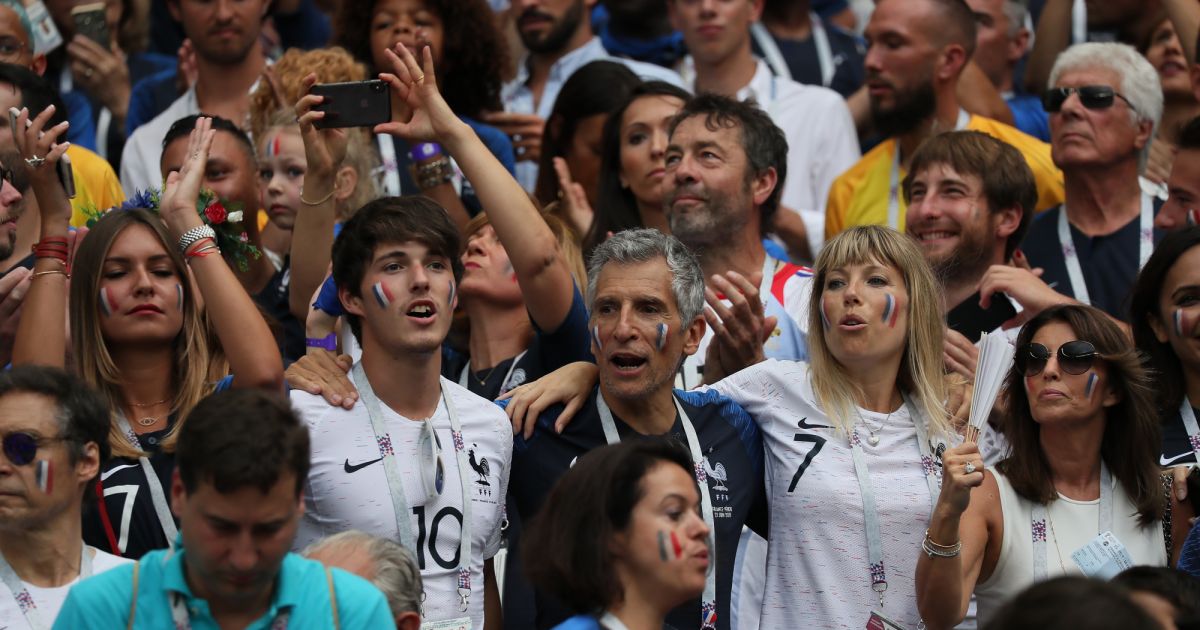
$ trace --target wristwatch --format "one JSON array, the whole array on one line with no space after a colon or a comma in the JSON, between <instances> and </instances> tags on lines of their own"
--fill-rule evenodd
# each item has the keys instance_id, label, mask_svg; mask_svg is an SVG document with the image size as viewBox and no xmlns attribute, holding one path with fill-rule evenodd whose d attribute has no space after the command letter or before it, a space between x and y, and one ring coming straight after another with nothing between
<instances>
[{"instance_id":1,"label":"wristwatch","mask_svg":"<svg viewBox=\"0 0 1200 630\"><path fill-rule=\"evenodd\" d=\"M336 333L331 333L322 338L310 337L306 337L306 347L310 347L321 348L333 352L335 352L337 348L337 337Z\"/></svg>"}]
</instances>

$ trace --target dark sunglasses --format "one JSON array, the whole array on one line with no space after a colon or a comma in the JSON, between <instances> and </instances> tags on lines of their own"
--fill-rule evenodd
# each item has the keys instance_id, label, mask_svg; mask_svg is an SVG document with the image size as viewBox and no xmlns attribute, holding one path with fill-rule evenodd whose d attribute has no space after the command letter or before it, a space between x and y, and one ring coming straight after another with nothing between
<instances>
[{"instance_id":1,"label":"dark sunglasses","mask_svg":"<svg viewBox=\"0 0 1200 630\"><path fill-rule=\"evenodd\" d=\"M1112 106L1116 97L1125 101L1131 109L1136 110L1128 99L1114 90L1110 87L1101 85L1090 85L1092 86L1050 88L1043 93L1042 101L1044 110L1049 113L1058 113L1069 96L1073 93L1078 94L1080 102L1085 108L1092 110L1106 109Z\"/></svg>"},{"instance_id":2,"label":"dark sunglasses","mask_svg":"<svg viewBox=\"0 0 1200 630\"><path fill-rule=\"evenodd\" d=\"M1068 374L1077 375L1083 374L1091 368L1099 354L1093 344L1086 341L1076 340L1064 344L1058 349L1057 356L1059 368ZM1042 373L1051 355L1047 347L1039 343L1029 343L1018 349L1015 358L1015 364L1018 370L1027 377L1032 377Z\"/></svg>"},{"instance_id":3,"label":"dark sunglasses","mask_svg":"<svg viewBox=\"0 0 1200 630\"><path fill-rule=\"evenodd\" d=\"M22 466L31 464L34 460L37 452L40 447L46 444L62 440L64 438L52 438L38 437L32 434L23 432L14 432L4 435L1 441L4 455L13 465Z\"/></svg>"}]
</instances>

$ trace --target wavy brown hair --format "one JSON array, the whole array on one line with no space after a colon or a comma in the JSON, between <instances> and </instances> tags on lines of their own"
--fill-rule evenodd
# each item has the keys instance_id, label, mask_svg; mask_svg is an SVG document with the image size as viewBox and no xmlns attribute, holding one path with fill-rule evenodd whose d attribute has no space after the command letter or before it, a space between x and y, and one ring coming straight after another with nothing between
<instances>
[{"instance_id":1,"label":"wavy brown hair","mask_svg":"<svg viewBox=\"0 0 1200 630\"><path fill-rule=\"evenodd\" d=\"M1090 306L1071 304L1052 307L1041 312L1023 327L1015 343L1018 348L1028 344L1042 327L1054 322L1066 323L1078 338L1092 343L1108 368L1109 385L1119 397L1119 402L1105 410L1106 422L1101 447L1101 458L1137 508L1139 524L1144 528L1162 517L1165 505L1157 459L1161 444L1161 434L1149 378L1141 357L1125 334L1102 312ZM1009 372L1005 385L1005 402L1001 428L1009 443L1006 458L997 465L997 470L1004 474L1019 495L1036 503L1047 504L1057 498L1049 463L1040 443L1040 424L1033 418L1024 382L1024 375L1014 366Z\"/></svg>"},{"instance_id":2,"label":"wavy brown hair","mask_svg":"<svg viewBox=\"0 0 1200 630\"><path fill-rule=\"evenodd\" d=\"M444 39L441 62L437 74L440 92L455 113L477 119L484 111L499 111L503 109L500 96L504 70L509 67L509 52L487 0L423 0L427 9L438 15L444 26ZM369 68L374 67L370 46L370 30L377 2L371 0L341 1L334 19L334 35L332 43L341 46Z\"/></svg>"}]
</instances>

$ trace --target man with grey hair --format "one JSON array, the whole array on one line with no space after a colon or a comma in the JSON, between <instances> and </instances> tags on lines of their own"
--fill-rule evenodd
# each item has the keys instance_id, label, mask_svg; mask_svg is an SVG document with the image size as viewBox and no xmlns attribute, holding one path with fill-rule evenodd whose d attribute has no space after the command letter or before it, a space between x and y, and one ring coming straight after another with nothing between
<instances>
[{"instance_id":1,"label":"man with grey hair","mask_svg":"<svg viewBox=\"0 0 1200 630\"><path fill-rule=\"evenodd\" d=\"M1007 291L1022 285L1024 293L1038 295L1025 306L1029 317L1050 305L1072 300L1098 307L1119 320L1127 320L1127 298L1140 269L1148 259L1160 234L1152 228L1158 203L1141 189L1138 177L1164 106L1157 71L1129 45L1109 43L1087 43L1070 47L1056 60L1043 101L1050 120L1053 159L1064 174L1066 203L1037 216L1022 247L1031 267L1043 269L1040 278L1030 271L1015 269L989 287L990 292Z\"/></svg>"},{"instance_id":2,"label":"man with grey hair","mask_svg":"<svg viewBox=\"0 0 1200 630\"><path fill-rule=\"evenodd\" d=\"M730 602L739 537L746 523L765 534L762 440L756 425L740 406L716 392L686 392L672 389L676 371L684 357L695 352L705 329L703 277L698 259L677 239L652 229L621 231L597 247L590 260L588 297L595 367L585 364L581 370L599 370L599 383L585 400L570 406L575 418L561 433L554 426L566 406L553 406L538 415L538 421L527 434L516 437L510 490L522 519L536 513L556 479L571 467L577 457L594 448L628 439L672 439L687 447L697 465L703 515L714 535L716 569L711 572L702 597L674 610L666 620L672 627L730 628ZM542 593L537 594L538 627L550 627L568 617L572 612ZM509 410L524 415L525 408Z\"/></svg>"},{"instance_id":3,"label":"man with grey hair","mask_svg":"<svg viewBox=\"0 0 1200 630\"><path fill-rule=\"evenodd\" d=\"M384 594L398 630L419 630L421 622L421 604L423 597L423 583L416 561L408 550L394 541L357 530L348 530L325 538L312 544L304 550L303 555L332 568L339 568L359 576L369 581Z\"/></svg>"},{"instance_id":4,"label":"man with grey hair","mask_svg":"<svg viewBox=\"0 0 1200 630\"><path fill-rule=\"evenodd\" d=\"M1014 83L1014 69L1028 51L1031 35L1026 26L1027 11L1024 3L1018 0L965 0L975 16L976 26L976 45L972 59L1002 95L1013 116L1013 126L1025 133L1044 141L1049 141L1050 137L1047 116L1041 105L1040 96L1019 90Z\"/></svg>"}]
</instances>

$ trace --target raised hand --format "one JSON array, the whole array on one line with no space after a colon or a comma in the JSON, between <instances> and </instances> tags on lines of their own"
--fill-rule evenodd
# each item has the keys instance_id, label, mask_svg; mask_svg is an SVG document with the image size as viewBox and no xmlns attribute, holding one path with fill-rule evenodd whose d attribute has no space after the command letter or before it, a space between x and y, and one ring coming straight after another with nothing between
<instances>
[{"instance_id":1,"label":"raised hand","mask_svg":"<svg viewBox=\"0 0 1200 630\"><path fill-rule=\"evenodd\" d=\"M69 142L57 142L68 130L69 124L66 120L46 129L46 125L55 112L55 105L50 105L31 120L30 112L24 108L20 110L10 109L10 115L15 114L12 131L14 141L21 156L29 167L31 182L39 207L44 225L61 223L64 230L71 215L70 201L57 176L58 164L70 146Z\"/></svg>"},{"instance_id":2,"label":"raised hand","mask_svg":"<svg viewBox=\"0 0 1200 630\"><path fill-rule=\"evenodd\" d=\"M195 128L190 132L187 149L187 157L179 171L170 173L167 178L160 202L160 214L173 237L177 239L188 230L202 224L196 209L209 151L216 131L212 129L212 118L202 117L197 120Z\"/></svg>"},{"instance_id":3,"label":"raised hand","mask_svg":"<svg viewBox=\"0 0 1200 630\"><path fill-rule=\"evenodd\" d=\"M761 280L761 273L756 273L749 279L734 271L729 271L723 276L714 274L705 289L706 307L704 313L707 323L713 330L714 335L706 353L704 369L704 382L711 383L764 360L763 346L777 326L777 317L766 316L757 283ZM730 304L726 306L716 291L721 293Z\"/></svg>"},{"instance_id":4,"label":"raised hand","mask_svg":"<svg viewBox=\"0 0 1200 630\"><path fill-rule=\"evenodd\" d=\"M947 511L954 516L958 516L965 512L970 503L970 494L972 489L981 485L984 480L984 463L975 442L965 442L959 446L946 450L942 456L943 468L941 492L938 501L938 509Z\"/></svg>"},{"instance_id":5,"label":"raised hand","mask_svg":"<svg viewBox=\"0 0 1200 630\"><path fill-rule=\"evenodd\" d=\"M84 36L77 35L67 46L66 50L70 59L70 66L74 80L95 99L111 111L117 120L125 120L131 93L131 80L124 54L115 43L108 49Z\"/></svg>"},{"instance_id":6,"label":"raised hand","mask_svg":"<svg viewBox=\"0 0 1200 630\"><path fill-rule=\"evenodd\" d=\"M339 128L316 129L315 122L325 117L325 112L313 109L324 101L325 97L308 93L317 81L317 74L311 73L303 79L303 86L306 93L295 105L295 111L305 149L308 170L312 175L332 177L345 159L347 153L348 137L347 130Z\"/></svg>"},{"instance_id":7,"label":"raised hand","mask_svg":"<svg viewBox=\"0 0 1200 630\"><path fill-rule=\"evenodd\" d=\"M409 121L393 121L376 125L374 133L387 133L418 142L438 142L465 126L445 101L438 90L432 55L428 47L422 48L422 64L418 62L403 44L397 44L394 48L384 51L392 65L393 73L382 73L378 76L392 87L394 96L406 105L412 113Z\"/></svg>"},{"instance_id":8,"label":"raised hand","mask_svg":"<svg viewBox=\"0 0 1200 630\"><path fill-rule=\"evenodd\" d=\"M594 218L594 212L587 198L586 193L581 184L573 181L569 167L564 159L560 157L554 157L553 163L559 186L559 203L562 204L563 216L566 216L572 227L581 237L589 232Z\"/></svg>"}]
</instances>

